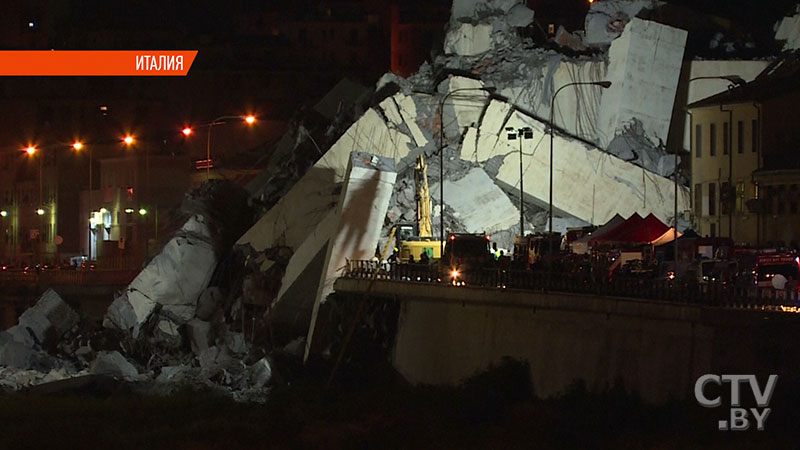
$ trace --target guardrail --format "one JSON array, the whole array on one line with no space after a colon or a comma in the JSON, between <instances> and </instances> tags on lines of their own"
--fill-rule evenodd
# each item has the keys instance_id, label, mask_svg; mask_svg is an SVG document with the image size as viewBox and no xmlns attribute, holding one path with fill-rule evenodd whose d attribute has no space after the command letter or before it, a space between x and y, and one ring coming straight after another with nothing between
<instances>
[{"instance_id":1,"label":"guardrail","mask_svg":"<svg viewBox=\"0 0 800 450\"><path fill-rule=\"evenodd\" d=\"M390 264L371 261L352 260L346 263L344 278L368 279L373 278L412 282L484 287L503 289L517 289L587 294L653 300L678 303L690 303L711 306L722 306L752 308L777 308L796 311L800 310L800 296L796 290L779 290L719 282L701 283L691 283L674 280L614 277L611 281L605 277L596 277L583 273L554 273L496 268L478 270L460 273L457 281L453 282L448 273L440 273L438 265L404 264Z\"/></svg>"},{"instance_id":2,"label":"guardrail","mask_svg":"<svg viewBox=\"0 0 800 450\"><path fill-rule=\"evenodd\" d=\"M129 284L139 272L139 270L105 270L102 269L98 270L55 270L40 272L25 272L17 270L0 271L0 283L13 283L31 285L47 286L58 285L82 285L86 286L125 285Z\"/></svg>"}]
</instances>

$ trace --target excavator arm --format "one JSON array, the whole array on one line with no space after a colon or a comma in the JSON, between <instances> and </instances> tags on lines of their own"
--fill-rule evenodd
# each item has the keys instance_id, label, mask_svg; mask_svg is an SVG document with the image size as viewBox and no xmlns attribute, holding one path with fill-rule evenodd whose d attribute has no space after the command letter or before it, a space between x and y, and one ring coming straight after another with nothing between
<instances>
[{"instance_id":1,"label":"excavator arm","mask_svg":"<svg viewBox=\"0 0 800 450\"><path fill-rule=\"evenodd\" d=\"M415 197L417 205L417 220L420 237L431 237L432 233L431 210L431 204L429 187L427 177L427 167L422 154L417 157L415 168Z\"/></svg>"}]
</instances>

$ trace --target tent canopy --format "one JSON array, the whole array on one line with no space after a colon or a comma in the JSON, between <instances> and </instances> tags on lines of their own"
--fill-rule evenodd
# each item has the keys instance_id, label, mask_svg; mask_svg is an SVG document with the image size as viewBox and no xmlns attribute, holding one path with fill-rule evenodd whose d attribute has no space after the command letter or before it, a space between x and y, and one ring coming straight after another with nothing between
<instances>
[{"instance_id":1,"label":"tent canopy","mask_svg":"<svg viewBox=\"0 0 800 450\"><path fill-rule=\"evenodd\" d=\"M588 252L591 240L599 238L606 234L625 222L624 218L618 214L615 214L608 222L591 233L576 240L572 244L572 252L580 254Z\"/></svg>"},{"instance_id":2,"label":"tent canopy","mask_svg":"<svg viewBox=\"0 0 800 450\"><path fill-rule=\"evenodd\" d=\"M596 239L593 244L590 240L590 245L601 243L650 243L656 240L666 233L670 228L651 213L644 218L635 213L623 223L608 233Z\"/></svg>"}]
</instances>

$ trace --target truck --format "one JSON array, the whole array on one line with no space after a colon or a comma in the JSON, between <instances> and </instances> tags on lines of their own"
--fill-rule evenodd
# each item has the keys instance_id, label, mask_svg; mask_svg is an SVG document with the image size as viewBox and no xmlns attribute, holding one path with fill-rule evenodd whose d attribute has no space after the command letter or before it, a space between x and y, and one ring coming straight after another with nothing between
<instances>
[{"instance_id":1,"label":"truck","mask_svg":"<svg viewBox=\"0 0 800 450\"><path fill-rule=\"evenodd\" d=\"M562 235L558 232L543 232L530 234L523 236L515 236L514 250L512 260L515 267L522 268L528 268L547 257L552 249L554 256L561 254Z\"/></svg>"},{"instance_id":2,"label":"truck","mask_svg":"<svg viewBox=\"0 0 800 450\"><path fill-rule=\"evenodd\" d=\"M770 253L757 255L755 271L756 285L759 287L773 287L772 280L776 275L780 274L788 280L794 280L795 282L800 279L800 256L795 253Z\"/></svg>"},{"instance_id":3,"label":"truck","mask_svg":"<svg viewBox=\"0 0 800 450\"><path fill-rule=\"evenodd\" d=\"M485 234L454 233L449 235L442 257L439 261L439 270L441 279L449 284L458 285L464 285L468 283L470 277L480 272L484 269L495 266L489 243L491 237Z\"/></svg>"}]
</instances>

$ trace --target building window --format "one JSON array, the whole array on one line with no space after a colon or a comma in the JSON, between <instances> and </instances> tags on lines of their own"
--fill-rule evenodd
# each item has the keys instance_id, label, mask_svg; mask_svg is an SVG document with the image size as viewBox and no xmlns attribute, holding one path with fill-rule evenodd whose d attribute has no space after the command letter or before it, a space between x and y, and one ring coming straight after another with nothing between
<instances>
[{"instance_id":1,"label":"building window","mask_svg":"<svg viewBox=\"0 0 800 450\"><path fill-rule=\"evenodd\" d=\"M711 223L710 226L710 237L716 237L716 225L715 223Z\"/></svg>"},{"instance_id":2,"label":"building window","mask_svg":"<svg viewBox=\"0 0 800 450\"><path fill-rule=\"evenodd\" d=\"M709 152L710 156L715 156L716 154L716 124L712 123L711 125L710 123L710 147Z\"/></svg>"},{"instance_id":3,"label":"building window","mask_svg":"<svg viewBox=\"0 0 800 450\"><path fill-rule=\"evenodd\" d=\"M729 151L729 133L730 127L728 122L724 122L723 125L723 155L727 155Z\"/></svg>"},{"instance_id":4,"label":"building window","mask_svg":"<svg viewBox=\"0 0 800 450\"><path fill-rule=\"evenodd\" d=\"M548 23L548 34L550 35L554 35L555 33L555 25L554 23L550 23L549 25Z\"/></svg>"},{"instance_id":5,"label":"building window","mask_svg":"<svg viewBox=\"0 0 800 450\"><path fill-rule=\"evenodd\" d=\"M696 125L695 134L695 140L696 158L700 158L702 155L702 127L700 124Z\"/></svg>"},{"instance_id":6,"label":"building window","mask_svg":"<svg viewBox=\"0 0 800 450\"><path fill-rule=\"evenodd\" d=\"M744 181L738 181L736 185L736 210L739 214L745 212L745 185Z\"/></svg>"},{"instance_id":7,"label":"building window","mask_svg":"<svg viewBox=\"0 0 800 450\"><path fill-rule=\"evenodd\" d=\"M741 119L737 123L737 134L738 138L737 145L737 153L743 154L744 150L744 123Z\"/></svg>"},{"instance_id":8,"label":"building window","mask_svg":"<svg viewBox=\"0 0 800 450\"><path fill-rule=\"evenodd\" d=\"M798 210L798 204L797 193L798 195L797 185L791 185L789 192L789 196L790 212L792 214L797 214Z\"/></svg>"},{"instance_id":9,"label":"building window","mask_svg":"<svg viewBox=\"0 0 800 450\"><path fill-rule=\"evenodd\" d=\"M709 183L708 204L708 215L712 216L716 215L716 183Z\"/></svg>"},{"instance_id":10,"label":"building window","mask_svg":"<svg viewBox=\"0 0 800 450\"><path fill-rule=\"evenodd\" d=\"M730 185L727 181L720 184L720 206L722 215L728 215L731 213L730 208L730 204L731 200L730 195Z\"/></svg>"},{"instance_id":11,"label":"building window","mask_svg":"<svg viewBox=\"0 0 800 450\"><path fill-rule=\"evenodd\" d=\"M695 206L694 204L695 211L697 216L702 216L702 184L697 183L694 187L694 200Z\"/></svg>"},{"instance_id":12,"label":"building window","mask_svg":"<svg viewBox=\"0 0 800 450\"><path fill-rule=\"evenodd\" d=\"M752 133L752 152L755 153L759 151L759 123L758 119L753 119L751 123Z\"/></svg>"}]
</instances>

